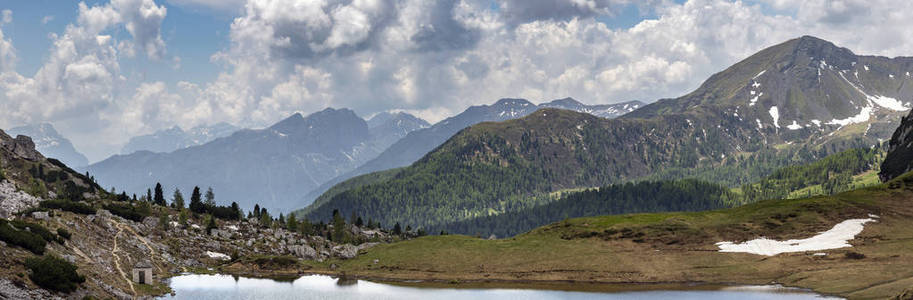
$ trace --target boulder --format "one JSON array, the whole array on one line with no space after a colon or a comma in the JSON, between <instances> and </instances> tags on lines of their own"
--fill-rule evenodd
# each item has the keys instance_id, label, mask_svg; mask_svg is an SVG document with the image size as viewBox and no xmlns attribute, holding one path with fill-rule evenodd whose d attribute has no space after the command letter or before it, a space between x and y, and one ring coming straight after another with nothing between
<instances>
[{"instance_id":1,"label":"boulder","mask_svg":"<svg viewBox=\"0 0 913 300\"><path fill-rule=\"evenodd\" d=\"M44 211L37 211L32 213L32 217L39 220L48 220L49 218L48 212Z\"/></svg>"},{"instance_id":2,"label":"boulder","mask_svg":"<svg viewBox=\"0 0 913 300\"><path fill-rule=\"evenodd\" d=\"M344 245L339 245L332 248L332 255L336 257L344 259L348 259L355 258L358 252L358 248L356 246L349 244L342 244Z\"/></svg>"},{"instance_id":3,"label":"boulder","mask_svg":"<svg viewBox=\"0 0 913 300\"><path fill-rule=\"evenodd\" d=\"M288 247L289 251L297 257L304 259L313 259L317 258L317 251L313 248L309 246L305 245L293 245Z\"/></svg>"}]
</instances>

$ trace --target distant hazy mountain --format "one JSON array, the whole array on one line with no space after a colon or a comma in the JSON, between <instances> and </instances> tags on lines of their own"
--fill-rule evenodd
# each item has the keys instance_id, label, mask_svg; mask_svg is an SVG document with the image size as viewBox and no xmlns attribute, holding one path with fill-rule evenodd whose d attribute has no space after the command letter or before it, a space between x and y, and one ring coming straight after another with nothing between
<instances>
[{"instance_id":1,"label":"distant hazy mountain","mask_svg":"<svg viewBox=\"0 0 913 300\"><path fill-rule=\"evenodd\" d=\"M426 122L407 114L392 114L379 119L371 126L349 109L327 109L306 117L296 114L265 129L255 130L240 130L229 136L216 139L207 143L166 153L142 151L126 155L117 155L88 167L88 171L104 186L135 193L143 193L157 182L161 182L168 190L178 187L187 193L195 185L214 188L219 204L238 202L244 209L250 209L257 203L270 209L287 209L301 206L300 198L326 181L348 171L373 158L395 140L412 130L426 126Z\"/></svg>"},{"instance_id":2,"label":"distant hazy mountain","mask_svg":"<svg viewBox=\"0 0 913 300\"><path fill-rule=\"evenodd\" d=\"M129 154L139 151L162 152L168 152L193 146L204 144L217 138L228 136L238 130L239 128L223 122L210 126L198 126L186 131L177 126L167 129L158 131L152 134L134 137L121 149L121 154Z\"/></svg>"},{"instance_id":3,"label":"distant hazy mountain","mask_svg":"<svg viewBox=\"0 0 913 300\"><path fill-rule=\"evenodd\" d=\"M22 126L10 129L6 132L12 136L23 135L31 137L35 144L37 150L47 157L58 159L65 164L72 167L77 168L83 167L88 165L88 160L84 155L77 151L71 142L66 138L59 134L51 124L46 123Z\"/></svg>"},{"instance_id":4,"label":"distant hazy mountain","mask_svg":"<svg viewBox=\"0 0 913 300\"><path fill-rule=\"evenodd\" d=\"M311 203L334 185L356 176L378 171L408 166L444 142L459 131L472 125L483 122L502 121L523 117L541 108L557 108L586 113L605 118L614 118L625 114L641 107L643 103L636 101L605 105L585 105L571 98L566 98L542 104L538 106L524 99L502 99L491 105L472 106L460 114L446 119L430 127L412 132L395 143L374 159L352 171L344 174L327 182L305 197L302 203L302 207Z\"/></svg>"},{"instance_id":5,"label":"distant hazy mountain","mask_svg":"<svg viewBox=\"0 0 913 300\"><path fill-rule=\"evenodd\" d=\"M461 131L410 166L394 171L369 174L339 184L346 189L336 189L304 210L310 220L326 220L336 208L344 215L355 214L378 221L387 226L397 222L433 229L448 223L461 222L480 216L497 215L540 205L550 200L544 195L564 189L602 186L634 180L695 178L723 183L730 186L746 183L784 166L811 161L852 147L870 147L889 137L911 106L913 93L913 57L892 58L854 55L851 51L813 37L801 37L767 48L709 78L695 91L678 98L661 100L611 120L565 110L545 109L516 120L480 123ZM901 127L891 143L898 167L882 177L890 178L911 169L909 161L910 126ZM417 130L390 148L387 152L404 153L398 145L423 132Z\"/></svg>"}]
</instances>

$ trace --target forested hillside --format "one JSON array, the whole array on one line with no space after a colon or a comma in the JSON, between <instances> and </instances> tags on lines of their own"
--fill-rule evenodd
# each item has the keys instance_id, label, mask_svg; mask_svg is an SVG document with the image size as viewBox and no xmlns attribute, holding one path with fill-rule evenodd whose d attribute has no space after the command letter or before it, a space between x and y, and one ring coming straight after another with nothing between
<instances>
[{"instance_id":1,"label":"forested hillside","mask_svg":"<svg viewBox=\"0 0 913 300\"><path fill-rule=\"evenodd\" d=\"M528 231L537 227L569 218L632 213L657 212L702 211L736 206L742 202L741 198L724 186L693 180L629 183L571 193L559 200L543 205L527 209L497 215L485 216L432 228L431 233L440 231L467 234L476 234L484 237L493 234L499 237L511 236Z\"/></svg>"},{"instance_id":2,"label":"forested hillside","mask_svg":"<svg viewBox=\"0 0 913 300\"><path fill-rule=\"evenodd\" d=\"M859 188L870 185L875 185L879 183L876 176L880 163L884 155L884 151L879 147L863 149L853 149L832 155L818 161L805 165L787 167L778 170L756 183L744 185L740 188L744 198L748 202L771 199L778 199L815 196L820 195L830 195ZM869 174L862 179L863 174Z\"/></svg>"},{"instance_id":3,"label":"forested hillside","mask_svg":"<svg viewBox=\"0 0 913 300\"><path fill-rule=\"evenodd\" d=\"M891 73L913 70L910 59L858 56L846 49L813 37L802 37L766 49L713 76L694 92L678 98L662 100L641 108L618 119L607 120L568 111L544 109L520 119L497 123L482 123L463 130L416 162L388 179L345 183L323 202L309 208L309 219L327 220L333 210L367 216L387 226L399 222L430 228L481 217L528 209L549 202L543 195L559 190L612 185L632 181L664 181L690 178L721 184L733 188L753 183L784 167L809 163L829 155L854 148L867 148L876 145L893 131L900 117L912 104L896 99L909 99L913 92L910 86L892 78ZM835 184L848 182L831 174L808 182L782 182L773 187L770 179L758 191L745 186L751 200L776 194L793 192L792 187L825 184L828 193L840 190ZM782 181L791 170L776 176Z\"/></svg>"}]
</instances>

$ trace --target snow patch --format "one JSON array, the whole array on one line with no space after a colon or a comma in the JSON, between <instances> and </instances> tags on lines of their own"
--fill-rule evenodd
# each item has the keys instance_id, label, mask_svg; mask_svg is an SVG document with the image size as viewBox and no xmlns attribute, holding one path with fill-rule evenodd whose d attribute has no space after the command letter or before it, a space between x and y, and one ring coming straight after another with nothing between
<instances>
[{"instance_id":1,"label":"snow patch","mask_svg":"<svg viewBox=\"0 0 913 300\"><path fill-rule=\"evenodd\" d=\"M771 116L773 120L773 123L776 128L780 128L779 124L778 123L779 118L779 114L777 106L772 106L769 111L769 113Z\"/></svg>"},{"instance_id":2,"label":"snow patch","mask_svg":"<svg viewBox=\"0 0 913 300\"><path fill-rule=\"evenodd\" d=\"M763 127L761 121L758 119L756 119L757 124L759 129L762 129Z\"/></svg>"},{"instance_id":3,"label":"snow patch","mask_svg":"<svg viewBox=\"0 0 913 300\"><path fill-rule=\"evenodd\" d=\"M873 96L866 95L869 100L880 106L891 110L898 111L903 111L911 109L906 105L900 101L894 98L879 95Z\"/></svg>"},{"instance_id":4,"label":"snow patch","mask_svg":"<svg viewBox=\"0 0 913 300\"><path fill-rule=\"evenodd\" d=\"M870 70L868 65L865 65L863 66L866 71L869 71Z\"/></svg>"},{"instance_id":5,"label":"snow patch","mask_svg":"<svg viewBox=\"0 0 913 300\"><path fill-rule=\"evenodd\" d=\"M798 130L803 128L803 126L798 124L797 121L794 120L792 124L791 124L786 127L790 130Z\"/></svg>"},{"instance_id":6,"label":"snow patch","mask_svg":"<svg viewBox=\"0 0 913 300\"><path fill-rule=\"evenodd\" d=\"M855 116L850 117L845 119L834 119L825 124L832 125L836 125L845 126L851 124L867 122L868 121L873 110L873 106L866 106L861 109L860 113Z\"/></svg>"},{"instance_id":7,"label":"snow patch","mask_svg":"<svg viewBox=\"0 0 913 300\"><path fill-rule=\"evenodd\" d=\"M720 248L719 252L731 252L748 253L760 255L771 256L783 253L797 252L816 251L852 247L848 242L863 231L865 223L877 221L868 217L867 219L852 219L846 220L836 225L831 229L814 236L810 238L804 239L781 241L761 238L737 244L730 242L720 242L715 244Z\"/></svg>"},{"instance_id":8,"label":"snow patch","mask_svg":"<svg viewBox=\"0 0 913 300\"><path fill-rule=\"evenodd\" d=\"M751 79L755 79L759 77L765 73L767 71L765 70L764 70L760 72Z\"/></svg>"},{"instance_id":9,"label":"snow patch","mask_svg":"<svg viewBox=\"0 0 913 300\"><path fill-rule=\"evenodd\" d=\"M812 123L818 127L821 127L821 121L817 119L814 119L810 121L812 122Z\"/></svg>"},{"instance_id":10,"label":"snow patch","mask_svg":"<svg viewBox=\"0 0 913 300\"><path fill-rule=\"evenodd\" d=\"M206 251L205 254L206 255L211 258L221 260L228 260L232 259L228 255L221 253L209 251Z\"/></svg>"}]
</instances>

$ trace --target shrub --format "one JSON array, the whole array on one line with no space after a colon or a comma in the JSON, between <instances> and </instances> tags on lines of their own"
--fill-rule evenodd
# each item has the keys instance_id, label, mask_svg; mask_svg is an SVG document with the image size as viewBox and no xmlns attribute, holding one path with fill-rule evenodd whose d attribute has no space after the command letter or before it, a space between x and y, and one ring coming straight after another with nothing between
<instances>
[{"instance_id":1,"label":"shrub","mask_svg":"<svg viewBox=\"0 0 913 300\"><path fill-rule=\"evenodd\" d=\"M77 274L77 266L63 259L49 255L26 259L26 267L30 269L31 273L29 277L34 283L41 287L49 290L67 293L76 290L81 283L85 282L85 277Z\"/></svg>"},{"instance_id":2,"label":"shrub","mask_svg":"<svg viewBox=\"0 0 913 300\"><path fill-rule=\"evenodd\" d=\"M866 257L865 255L861 253L855 252L850 251L845 254L845 257L849 259L854 259L858 260L859 259L863 259Z\"/></svg>"},{"instance_id":3,"label":"shrub","mask_svg":"<svg viewBox=\"0 0 913 300\"><path fill-rule=\"evenodd\" d=\"M24 227L16 226L7 221L0 219L0 240L10 244L24 248L34 253L39 255L44 253L47 241L39 235L33 232L27 231Z\"/></svg>"},{"instance_id":4,"label":"shrub","mask_svg":"<svg viewBox=\"0 0 913 300\"><path fill-rule=\"evenodd\" d=\"M59 236L64 239L69 240L71 237L71 235L66 229L62 228L58 228L57 230L58 236Z\"/></svg>"},{"instance_id":5,"label":"shrub","mask_svg":"<svg viewBox=\"0 0 913 300\"><path fill-rule=\"evenodd\" d=\"M131 220L137 222L141 222L146 217L150 215L149 211L145 209L141 209L132 205L128 203L112 203L104 206L105 209L110 211L113 214L121 217L125 219Z\"/></svg>"},{"instance_id":6,"label":"shrub","mask_svg":"<svg viewBox=\"0 0 913 300\"><path fill-rule=\"evenodd\" d=\"M96 213L96 209L91 206L81 202L77 202L60 199L56 200L48 200L40 202L39 206L43 208L54 209L58 209L75 213L87 215Z\"/></svg>"}]
</instances>

